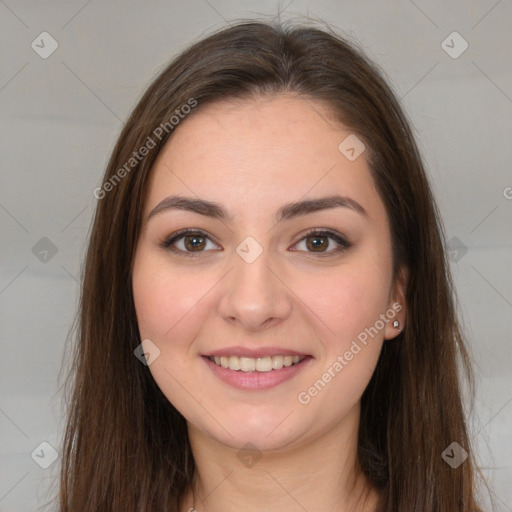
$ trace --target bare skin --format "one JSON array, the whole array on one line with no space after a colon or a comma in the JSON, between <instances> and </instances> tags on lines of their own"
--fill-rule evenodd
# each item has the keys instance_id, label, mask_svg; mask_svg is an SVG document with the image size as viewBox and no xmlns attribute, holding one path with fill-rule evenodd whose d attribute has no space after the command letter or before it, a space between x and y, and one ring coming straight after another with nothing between
<instances>
[{"instance_id":1,"label":"bare skin","mask_svg":"<svg viewBox=\"0 0 512 512\"><path fill-rule=\"evenodd\" d=\"M359 469L357 458L357 438L360 416L360 400L377 364L382 345L399 334L392 321L405 322L404 281L393 281L390 230L385 207L373 183L364 152L351 162L337 147L351 133L349 129L328 119L324 105L289 94L234 102L224 102L202 108L181 123L154 163L144 209L145 224L137 246L133 270L133 291L141 339L150 339L161 353L148 368L162 391L186 419L196 467L195 488L184 495L181 510L214 511L374 511L379 495ZM277 347L309 356L294 376L268 389L240 389L220 379L205 356L235 346L249 349ZM277 221L273 216L284 204L340 194L358 203L366 213L361 213L356 206L338 206ZM231 219L220 219L181 209L162 209L145 222L151 211L171 194L214 202L226 210ZM250 264L236 249L250 236L263 251ZM173 241L175 252L160 245L184 227L197 232ZM332 231L350 243L345 247L329 236L307 233L314 228ZM361 333L373 326L378 331L361 344ZM320 379L325 385L315 391L310 389ZM378 323L384 313L389 321ZM247 246L254 255L257 245Z\"/></svg>"}]
</instances>

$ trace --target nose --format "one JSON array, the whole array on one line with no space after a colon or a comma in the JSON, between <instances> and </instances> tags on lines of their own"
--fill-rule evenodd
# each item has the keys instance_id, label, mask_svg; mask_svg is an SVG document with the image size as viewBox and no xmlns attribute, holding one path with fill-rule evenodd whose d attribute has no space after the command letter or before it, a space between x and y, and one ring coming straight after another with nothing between
<instances>
[{"instance_id":1,"label":"nose","mask_svg":"<svg viewBox=\"0 0 512 512\"><path fill-rule=\"evenodd\" d=\"M287 285L285 277L280 267L271 261L268 252L264 250L255 260L249 263L237 254L233 254L233 268L221 282L222 292L218 307L219 314L229 323L235 324L247 331L258 331L280 323L290 316L293 301L292 297L293 293Z\"/></svg>"}]
</instances>

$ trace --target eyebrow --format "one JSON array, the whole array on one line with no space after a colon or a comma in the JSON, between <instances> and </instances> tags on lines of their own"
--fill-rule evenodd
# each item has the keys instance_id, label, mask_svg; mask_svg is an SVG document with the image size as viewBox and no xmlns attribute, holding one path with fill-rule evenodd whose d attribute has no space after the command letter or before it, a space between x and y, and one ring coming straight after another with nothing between
<instances>
[{"instance_id":1,"label":"eyebrow","mask_svg":"<svg viewBox=\"0 0 512 512\"><path fill-rule=\"evenodd\" d=\"M352 210L360 214L369 219L369 214L360 203L351 198L338 195L332 195L324 197L289 203L283 206L276 212L275 216L276 222L280 222L284 220L289 220L298 216L338 207L344 207ZM183 210L192 212L223 221L232 221L233 218L220 204L206 200L184 196L172 195L162 200L147 216L146 222L156 215L165 211L174 210Z\"/></svg>"}]
</instances>

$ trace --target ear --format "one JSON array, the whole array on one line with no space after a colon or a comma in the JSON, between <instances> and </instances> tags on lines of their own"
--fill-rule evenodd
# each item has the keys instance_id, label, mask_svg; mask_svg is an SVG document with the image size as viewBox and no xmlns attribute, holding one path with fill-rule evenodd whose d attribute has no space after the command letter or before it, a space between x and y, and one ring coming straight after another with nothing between
<instances>
[{"instance_id":1,"label":"ear","mask_svg":"<svg viewBox=\"0 0 512 512\"><path fill-rule=\"evenodd\" d=\"M399 335L405 329L406 313L406 301L405 301L408 278L409 278L409 273L407 268L401 266L391 292L386 315L388 319L384 333L384 339L388 340L393 339ZM399 324L398 327L394 327L393 325L396 320Z\"/></svg>"}]
</instances>

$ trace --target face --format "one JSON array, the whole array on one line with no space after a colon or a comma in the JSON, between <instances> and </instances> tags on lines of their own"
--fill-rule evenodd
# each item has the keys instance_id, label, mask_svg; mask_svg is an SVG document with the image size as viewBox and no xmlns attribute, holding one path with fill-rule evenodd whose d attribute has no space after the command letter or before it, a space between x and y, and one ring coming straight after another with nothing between
<instances>
[{"instance_id":1,"label":"face","mask_svg":"<svg viewBox=\"0 0 512 512\"><path fill-rule=\"evenodd\" d=\"M151 355L149 370L165 396L180 411L194 430L236 449L249 442L261 449L293 448L316 439L353 416L376 365L383 342L399 334L392 322L398 319L403 325L403 289L392 281L392 257L390 232L386 211L372 180L364 151L356 158L343 141L352 133L348 128L328 120L324 104L288 95L235 102L221 102L202 108L181 123L159 154L151 172L144 210L144 226L137 244L132 276L135 307L143 346ZM332 202L318 200L336 197Z\"/></svg>"}]
</instances>

